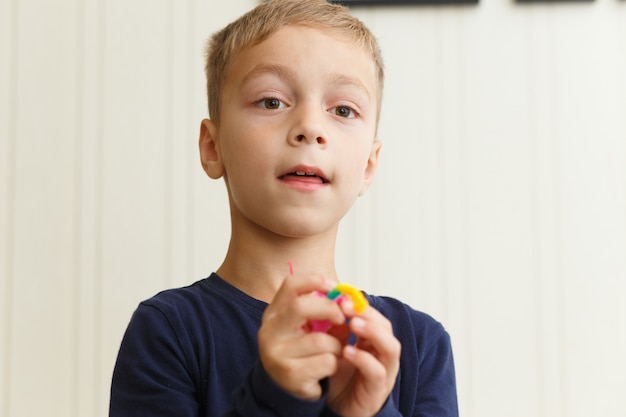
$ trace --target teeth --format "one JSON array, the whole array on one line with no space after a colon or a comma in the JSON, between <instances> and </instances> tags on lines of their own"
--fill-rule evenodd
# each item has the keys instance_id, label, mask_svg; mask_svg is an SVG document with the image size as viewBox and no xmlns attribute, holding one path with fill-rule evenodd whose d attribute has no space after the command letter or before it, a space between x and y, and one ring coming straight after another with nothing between
<instances>
[{"instance_id":1,"label":"teeth","mask_svg":"<svg viewBox=\"0 0 626 417\"><path fill-rule=\"evenodd\" d=\"M314 177L318 178L324 183L328 183L328 182L325 178L321 177L314 172L310 171L304 171L299 170L292 172L287 175L292 175L306 177Z\"/></svg>"}]
</instances>

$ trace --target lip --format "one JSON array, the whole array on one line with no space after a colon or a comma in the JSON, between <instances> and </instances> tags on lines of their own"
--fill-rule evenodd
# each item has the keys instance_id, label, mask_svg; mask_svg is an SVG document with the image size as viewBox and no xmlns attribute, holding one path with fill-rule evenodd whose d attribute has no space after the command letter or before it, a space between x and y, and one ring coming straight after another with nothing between
<instances>
[{"instance_id":1,"label":"lip","mask_svg":"<svg viewBox=\"0 0 626 417\"><path fill-rule=\"evenodd\" d=\"M329 180L324 171L317 167L304 165L297 165L286 170L277 177L280 181L300 189L311 190L326 186L331 182Z\"/></svg>"}]
</instances>

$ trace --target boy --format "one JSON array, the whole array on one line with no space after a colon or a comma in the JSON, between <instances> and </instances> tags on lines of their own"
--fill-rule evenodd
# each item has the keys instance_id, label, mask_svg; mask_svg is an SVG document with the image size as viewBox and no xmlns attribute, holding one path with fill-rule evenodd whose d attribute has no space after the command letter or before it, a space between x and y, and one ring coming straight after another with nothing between
<instances>
[{"instance_id":1,"label":"boy","mask_svg":"<svg viewBox=\"0 0 626 417\"><path fill-rule=\"evenodd\" d=\"M328 416L360 417L375 416L457 416L454 369L449 337L440 324L394 299L368 296L370 306L357 315L349 301L338 304L317 294L328 292L339 280L334 267L334 248L339 220L373 180L381 145L375 138L381 101L383 68L378 47L371 33L343 7L331 5L324 0L275 0L262 4L213 36L208 46L206 65L210 119L202 122L199 142L202 165L209 177L224 180L229 196L232 232L226 258L215 274L188 287L164 292L140 304L124 336L113 377L110 408L110 416L283 416L287 417ZM310 330L309 320L325 320L332 325L327 332ZM288 261L292 261L295 268L291 277Z\"/></svg>"}]
</instances>

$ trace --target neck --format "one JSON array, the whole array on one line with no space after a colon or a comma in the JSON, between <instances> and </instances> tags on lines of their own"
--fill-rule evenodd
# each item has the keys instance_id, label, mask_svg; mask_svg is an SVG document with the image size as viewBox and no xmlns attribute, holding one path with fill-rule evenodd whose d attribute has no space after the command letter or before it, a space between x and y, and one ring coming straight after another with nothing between
<instances>
[{"instance_id":1,"label":"neck","mask_svg":"<svg viewBox=\"0 0 626 417\"><path fill-rule=\"evenodd\" d=\"M325 233L311 237L295 238L277 235L265 229L256 228L252 230L248 228L244 231L233 229L229 246L224 262L217 271L221 278L253 297L263 301L270 302L283 282L289 275L288 260L293 263L295 274L304 275L311 273L322 274L332 280L338 281L334 261L335 241L337 232L336 228Z\"/></svg>"}]
</instances>

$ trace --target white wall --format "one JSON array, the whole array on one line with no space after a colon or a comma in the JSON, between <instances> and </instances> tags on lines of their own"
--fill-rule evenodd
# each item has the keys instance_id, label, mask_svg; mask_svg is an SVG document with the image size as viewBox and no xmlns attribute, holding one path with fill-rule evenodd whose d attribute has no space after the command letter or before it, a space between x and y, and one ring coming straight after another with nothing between
<instances>
[{"instance_id":1,"label":"white wall","mask_svg":"<svg viewBox=\"0 0 626 417\"><path fill-rule=\"evenodd\" d=\"M388 69L380 136L384 142L381 169L371 192L360 200L342 227L338 251L342 276L370 292L394 295L439 318L451 333L455 349L462 416L623 417L626 413L626 304L621 301L626 291L626 1L604 0L580 4L519 5L509 0L482 0L480 6L354 9L379 37ZM199 120L206 115L201 51L207 36L255 4L254 0L123 1L119 0L0 0L0 416L106 416L110 375L122 333L137 303L164 288L186 284L208 275L221 262L228 236L227 207L223 184L206 179L200 168L196 148Z\"/></svg>"}]
</instances>

